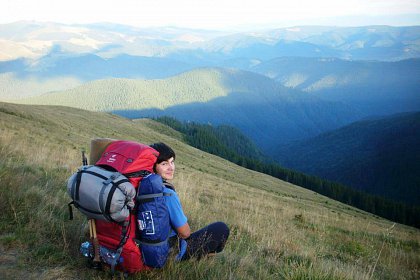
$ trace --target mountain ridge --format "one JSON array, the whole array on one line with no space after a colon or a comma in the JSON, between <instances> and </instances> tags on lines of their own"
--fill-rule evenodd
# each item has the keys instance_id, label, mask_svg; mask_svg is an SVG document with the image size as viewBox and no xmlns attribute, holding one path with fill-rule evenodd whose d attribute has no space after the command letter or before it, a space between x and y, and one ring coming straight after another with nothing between
<instances>
[{"instance_id":1,"label":"mountain ridge","mask_svg":"<svg viewBox=\"0 0 420 280\"><path fill-rule=\"evenodd\" d=\"M334 52L342 58L388 60L398 60L413 57L418 57L420 51L418 43L419 26L398 27L388 26L334 27L299 26L247 32L229 32L198 30L168 27L150 29L119 25L68 25L55 23L25 22L0 25L0 39L7 43L7 52L3 53L2 59L11 60L22 56L29 57L39 57L46 54L57 45L67 52L83 53L87 52L96 53L107 57L111 57L123 53L144 56L179 56L178 50L198 51L193 55L198 59L202 51L208 55L217 54L220 46L243 46L241 54L250 57L257 57L255 49L268 47L268 51L277 43L283 41L314 45L319 48ZM28 43L29 37L32 41L32 45Z\"/></svg>"}]
</instances>

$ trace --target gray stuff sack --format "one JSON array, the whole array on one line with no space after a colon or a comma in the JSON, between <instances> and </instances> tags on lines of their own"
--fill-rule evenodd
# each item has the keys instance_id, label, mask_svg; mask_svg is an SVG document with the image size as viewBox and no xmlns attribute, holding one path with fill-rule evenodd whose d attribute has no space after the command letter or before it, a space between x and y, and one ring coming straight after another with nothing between
<instances>
[{"instance_id":1,"label":"gray stuff sack","mask_svg":"<svg viewBox=\"0 0 420 280\"><path fill-rule=\"evenodd\" d=\"M97 166L91 165L83 166L68 179L67 186L67 190L69 195L73 201L69 205L71 220L72 218L71 204L73 204L76 208L90 219L107 220L105 221L120 223L129 217L130 212L134 207L134 199L136 195L136 190L127 178L119 172L115 172L109 171Z\"/></svg>"}]
</instances>

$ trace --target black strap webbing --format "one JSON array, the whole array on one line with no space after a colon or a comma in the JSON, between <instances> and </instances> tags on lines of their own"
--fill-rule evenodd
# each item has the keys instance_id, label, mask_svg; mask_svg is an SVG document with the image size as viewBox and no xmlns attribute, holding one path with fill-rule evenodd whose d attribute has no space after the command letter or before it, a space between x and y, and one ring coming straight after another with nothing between
<instances>
[{"instance_id":1,"label":"black strap webbing","mask_svg":"<svg viewBox=\"0 0 420 280\"><path fill-rule=\"evenodd\" d=\"M155 193L153 194L149 194L141 195L137 196L136 201L138 203L143 203L152 202L154 198L165 196L170 196L173 194L169 193Z\"/></svg>"},{"instance_id":2,"label":"black strap webbing","mask_svg":"<svg viewBox=\"0 0 420 280\"><path fill-rule=\"evenodd\" d=\"M75 185L76 189L75 192L76 192L75 196L75 200L79 201L78 200L80 199L79 194L80 182L81 184L82 171L78 171L77 173L76 180L76 187Z\"/></svg>"},{"instance_id":3,"label":"black strap webbing","mask_svg":"<svg viewBox=\"0 0 420 280\"><path fill-rule=\"evenodd\" d=\"M86 173L87 173L95 176L100 178L104 180L105 180L109 179L105 176L96 172L95 172L88 170L83 170L79 172Z\"/></svg>"},{"instance_id":4,"label":"black strap webbing","mask_svg":"<svg viewBox=\"0 0 420 280\"><path fill-rule=\"evenodd\" d=\"M69 203L68 202L69 214L69 220L73 220L73 213L72 206L70 205L74 204L74 201L73 201Z\"/></svg>"},{"instance_id":5,"label":"black strap webbing","mask_svg":"<svg viewBox=\"0 0 420 280\"><path fill-rule=\"evenodd\" d=\"M112 198L115 191L117 189L118 185L113 182L110 191L109 191L107 199L104 213L103 213L108 220L117 223L115 220L113 220L110 214L110 210Z\"/></svg>"},{"instance_id":6,"label":"black strap webbing","mask_svg":"<svg viewBox=\"0 0 420 280\"><path fill-rule=\"evenodd\" d=\"M175 189L174 185L173 185L170 183L166 181L163 182L163 183L165 187L166 187L174 191L175 191Z\"/></svg>"},{"instance_id":7,"label":"black strap webbing","mask_svg":"<svg viewBox=\"0 0 420 280\"><path fill-rule=\"evenodd\" d=\"M123 247L127 241L129 236L130 229L131 223L131 214L128 219L129 220L124 221L122 225L121 238L120 242L116 250L117 253L116 256L111 264L111 271L112 275L114 274L116 265L120 262L119 261L122 251Z\"/></svg>"},{"instance_id":8,"label":"black strap webbing","mask_svg":"<svg viewBox=\"0 0 420 280\"><path fill-rule=\"evenodd\" d=\"M138 171L129 173L122 174L128 178L141 177L145 177L150 174L151 174L151 172L146 170L142 170Z\"/></svg>"}]
</instances>

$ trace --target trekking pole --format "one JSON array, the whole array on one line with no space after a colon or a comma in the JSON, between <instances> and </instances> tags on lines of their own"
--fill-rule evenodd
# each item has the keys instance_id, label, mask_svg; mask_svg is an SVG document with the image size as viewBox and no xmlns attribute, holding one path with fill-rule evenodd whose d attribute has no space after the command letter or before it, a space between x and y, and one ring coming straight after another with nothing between
<instances>
[{"instance_id":1,"label":"trekking pole","mask_svg":"<svg viewBox=\"0 0 420 280\"><path fill-rule=\"evenodd\" d=\"M88 219L89 233L90 241L92 245L92 249L94 245L93 238L93 230L92 226L91 219ZM93 255L94 253L94 248L92 251Z\"/></svg>"},{"instance_id":2,"label":"trekking pole","mask_svg":"<svg viewBox=\"0 0 420 280\"><path fill-rule=\"evenodd\" d=\"M93 231L91 221L91 219L89 219L88 222L89 226L89 230L91 241L93 241Z\"/></svg>"},{"instance_id":3,"label":"trekking pole","mask_svg":"<svg viewBox=\"0 0 420 280\"><path fill-rule=\"evenodd\" d=\"M101 269L100 250L99 242L98 242L96 230L96 224L94 219L90 219L89 221L91 226L93 238L92 245L93 243L94 253L94 257L92 267L95 269Z\"/></svg>"},{"instance_id":4,"label":"trekking pole","mask_svg":"<svg viewBox=\"0 0 420 280\"><path fill-rule=\"evenodd\" d=\"M83 166L89 165L88 164L87 159L85 155L85 151L83 149L82 152L82 162Z\"/></svg>"}]
</instances>

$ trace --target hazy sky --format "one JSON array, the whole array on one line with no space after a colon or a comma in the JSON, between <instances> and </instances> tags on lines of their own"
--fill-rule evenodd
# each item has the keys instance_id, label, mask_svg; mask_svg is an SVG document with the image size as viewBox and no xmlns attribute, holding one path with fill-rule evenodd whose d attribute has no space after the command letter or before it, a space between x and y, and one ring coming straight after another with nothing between
<instances>
[{"instance_id":1,"label":"hazy sky","mask_svg":"<svg viewBox=\"0 0 420 280\"><path fill-rule=\"evenodd\" d=\"M24 20L49 21L67 23L113 22L137 26L165 26L169 25L185 27L215 29L246 27L253 27L288 26L306 24L339 25L364 25L377 24L400 25L420 25L420 0L291 0L287 1L275 0L149 0L73 0L66 1L53 0L0 0L0 23L7 23Z\"/></svg>"}]
</instances>

